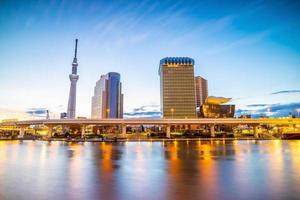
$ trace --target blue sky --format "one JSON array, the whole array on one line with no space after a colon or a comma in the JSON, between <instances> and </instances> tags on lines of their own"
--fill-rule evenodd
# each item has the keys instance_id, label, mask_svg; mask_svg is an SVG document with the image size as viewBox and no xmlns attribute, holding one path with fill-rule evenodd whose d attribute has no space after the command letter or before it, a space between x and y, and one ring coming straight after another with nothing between
<instances>
[{"instance_id":1,"label":"blue sky","mask_svg":"<svg viewBox=\"0 0 300 200\"><path fill-rule=\"evenodd\" d=\"M68 74L70 73L75 38L79 38L78 60L79 64L78 70L79 76L77 95L77 115L89 117L93 88L100 75L112 71L120 72L123 86L125 112L130 113L144 106L155 112L159 109L159 86L158 65L161 58L168 56L187 56L195 59L195 74L203 76L209 81L209 95L231 97L241 110L252 104L265 104L269 105L288 104L300 102L300 62L300 1L154 1L81 1L75 0L55 1L1 1L0 3L0 116L10 117L9 113L24 113L30 109L47 108L56 118L58 113L66 110L69 88ZM281 91L291 92L276 95L272 94ZM295 112L294 106L291 111Z\"/></svg>"}]
</instances>

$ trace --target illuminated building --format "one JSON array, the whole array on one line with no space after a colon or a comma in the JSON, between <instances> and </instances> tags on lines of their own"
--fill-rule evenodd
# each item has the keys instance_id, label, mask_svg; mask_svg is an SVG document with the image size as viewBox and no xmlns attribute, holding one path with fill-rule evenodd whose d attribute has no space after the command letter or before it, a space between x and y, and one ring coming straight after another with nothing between
<instances>
[{"instance_id":1,"label":"illuminated building","mask_svg":"<svg viewBox=\"0 0 300 200\"><path fill-rule=\"evenodd\" d=\"M203 105L205 101L208 96L208 87L207 80L201 77L202 76L199 76L195 77L195 84L196 98L197 116L199 117L201 116L200 109L202 105Z\"/></svg>"},{"instance_id":2,"label":"illuminated building","mask_svg":"<svg viewBox=\"0 0 300 200\"><path fill-rule=\"evenodd\" d=\"M68 104L67 114L67 118L72 119L74 119L76 114L76 88L77 82L79 78L79 75L77 75L77 65L78 67L77 58L77 47L78 39L76 39L75 42L75 52L72 64L72 74L69 75L70 81L71 82L70 89Z\"/></svg>"},{"instance_id":3,"label":"illuminated building","mask_svg":"<svg viewBox=\"0 0 300 200\"><path fill-rule=\"evenodd\" d=\"M161 109L163 118L196 118L196 104L195 89L194 66L194 60L190 58L184 57L168 57L160 60L159 72L160 78L160 89Z\"/></svg>"},{"instance_id":4,"label":"illuminated building","mask_svg":"<svg viewBox=\"0 0 300 200\"><path fill-rule=\"evenodd\" d=\"M229 118L234 117L235 109L235 105L226 105L228 104L222 105L223 103L227 103L232 99L228 98L220 97L216 97L210 96L209 98L208 96L205 102L201 107L201 111L202 117L209 118Z\"/></svg>"},{"instance_id":5,"label":"illuminated building","mask_svg":"<svg viewBox=\"0 0 300 200\"><path fill-rule=\"evenodd\" d=\"M91 117L96 119L111 118L122 118L123 116L123 95L121 91L121 89L120 74L115 72L111 72L109 73L100 77L100 80L96 81L96 85L94 89L94 96L92 97L91 116Z\"/></svg>"},{"instance_id":6,"label":"illuminated building","mask_svg":"<svg viewBox=\"0 0 300 200\"><path fill-rule=\"evenodd\" d=\"M208 96L208 87L207 80L201 77L202 76L198 76L196 77L195 78L196 95L196 106L199 107L203 104Z\"/></svg>"},{"instance_id":7,"label":"illuminated building","mask_svg":"<svg viewBox=\"0 0 300 200\"><path fill-rule=\"evenodd\" d=\"M232 99L230 98L220 97L210 96L206 98L205 103L208 104L218 105L222 104L227 103Z\"/></svg>"}]
</instances>

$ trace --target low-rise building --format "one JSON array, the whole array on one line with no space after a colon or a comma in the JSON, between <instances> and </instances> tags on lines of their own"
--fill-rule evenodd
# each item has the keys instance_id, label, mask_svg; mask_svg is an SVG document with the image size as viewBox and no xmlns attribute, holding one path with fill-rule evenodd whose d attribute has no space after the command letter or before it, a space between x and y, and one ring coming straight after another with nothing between
<instances>
[{"instance_id":1,"label":"low-rise building","mask_svg":"<svg viewBox=\"0 0 300 200\"><path fill-rule=\"evenodd\" d=\"M200 112L201 110L201 117L208 118L230 118L234 117L235 109L235 105L224 104L227 103L232 99L228 98L220 97L215 97L211 96L207 98L205 102L201 107Z\"/></svg>"}]
</instances>

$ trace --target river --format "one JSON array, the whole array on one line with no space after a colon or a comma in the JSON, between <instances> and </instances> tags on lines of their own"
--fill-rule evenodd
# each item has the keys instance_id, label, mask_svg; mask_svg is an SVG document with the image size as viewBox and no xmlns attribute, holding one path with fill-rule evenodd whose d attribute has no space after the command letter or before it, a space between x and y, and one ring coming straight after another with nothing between
<instances>
[{"instance_id":1,"label":"river","mask_svg":"<svg viewBox=\"0 0 300 200\"><path fill-rule=\"evenodd\" d=\"M51 142L41 141L0 141L0 199L98 199L179 199L300 199L300 141L287 141L275 140L257 141L253 140L239 141L221 141L214 141L155 142L83 143Z\"/></svg>"}]
</instances>

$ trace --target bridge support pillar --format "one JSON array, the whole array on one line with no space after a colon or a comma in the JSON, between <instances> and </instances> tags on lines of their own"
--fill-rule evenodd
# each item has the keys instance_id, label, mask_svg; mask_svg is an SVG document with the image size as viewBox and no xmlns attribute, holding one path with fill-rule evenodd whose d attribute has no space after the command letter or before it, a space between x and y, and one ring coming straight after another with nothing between
<instances>
[{"instance_id":1,"label":"bridge support pillar","mask_svg":"<svg viewBox=\"0 0 300 200\"><path fill-rule=\"evenodd\" d=\"M86 125L82 125L81 128L81 138L84 138L86 133L85 134L86 129Z\"/></svg>"},{"instance_id":2,"label":"bridge support pillar","mask_svg":"<svg viewBox=\"0 0 300 200\"><path fill-rule=\"evenodd\" d=\"M126 125L124 124L123 123L121 127L122 131L121 134L122 138L126 138Z\"/></svg>"},{"instance_id":3,"label":"bridge support pillar","mask_svg":"<svg viewBox=\"0 0 300 200\"><path fill-rule=\"evenodd\" d=\"M53 126L47 126L48 128L48 132L47 137L50 138L53 136Z\"/></svg>"},{"instance_id":4,"label":"bridge support pillar","mask_svg":"<svg viewBox=\"0 0 300 200\"><path fill-rule=\"evenodd\" d=\"M19 132L19 136L17 137L22 138L23 138L25 133L25 127L23 126L21 126Z\"/></svg>"},{"instance_id":5,"label":"bridge support pillar","mask_svg":"<svg viewBox=\"0 0 300 200\"><path fill-rule=\"evenodd\" d=\"M167 125L166 128L166 137L169 138L171 137L171 129L170 125Z\"/></svg>"},{"instance_id":6,"label":"bridge support pillar","mask_svg":"<svg viewBox=\"0 0 300 200\"><path fill-rule=\"evenodd\" d=\"M215 137L215 126L214 125L210 125L210 131L211 137Z\"/></svg>"},{"instance_id":7,"label":"bridge support pillar","mask_svg":"<svg viewBox=\"0 0 300 200\"><path fill-rule=\"evenodd\" d=\"M257 131L257 126L253 126L253 133L255 138L259 138Z\"/></svg>"}]
</instances>

